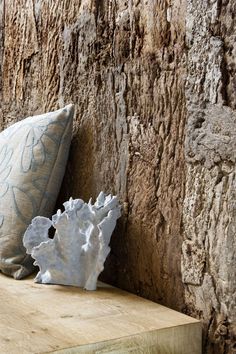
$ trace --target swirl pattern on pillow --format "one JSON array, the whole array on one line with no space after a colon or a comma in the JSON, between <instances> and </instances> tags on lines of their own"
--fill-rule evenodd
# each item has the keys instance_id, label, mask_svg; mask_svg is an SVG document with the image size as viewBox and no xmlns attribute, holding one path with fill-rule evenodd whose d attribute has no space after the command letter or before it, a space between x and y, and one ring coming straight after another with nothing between
<instances>
[{"instance_id":1,"label":"swirl pattern on pillow","mask_svg":"<svg viewBox=\"0 0 236 354\"><path fill-rule=\"evenodd\" d=\"M49 217L52 213L64 174L69 151L72 133L73 114L74 112L73 105L69 105L64 108L56 111L37 116L27 118L14 124L0 133L0 271L17 279L20 279L29 274L34 270L32 258L27 255L22 243L22 238L27 227L35 216L40 215Z\"/></svg>"}]
</instances>

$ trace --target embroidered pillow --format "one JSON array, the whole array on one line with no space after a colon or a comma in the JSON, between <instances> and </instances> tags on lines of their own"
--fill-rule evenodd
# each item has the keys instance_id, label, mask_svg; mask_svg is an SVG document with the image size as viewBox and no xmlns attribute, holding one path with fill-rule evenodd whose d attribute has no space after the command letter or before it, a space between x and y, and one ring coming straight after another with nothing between
<instances>
[{"instance_id":1,"label":"embroidered pillow","mask_svg":"<svg viewBox=\"0 0 236 354\"><path fill-rule=\"evenodd\" d=\"M30 256L26 255L26 251L22 244L22 240L25 230L33 218L38 215L47 216L51 216L61 184L65 170L72 134L73 112L73 105L69 105L64 108L56 111L41 115L27 118L11 126L7 129L0 133L0 271L17 279L20 279L29 274L34 270L33 262Z\"/></svg>"}]
</instances>

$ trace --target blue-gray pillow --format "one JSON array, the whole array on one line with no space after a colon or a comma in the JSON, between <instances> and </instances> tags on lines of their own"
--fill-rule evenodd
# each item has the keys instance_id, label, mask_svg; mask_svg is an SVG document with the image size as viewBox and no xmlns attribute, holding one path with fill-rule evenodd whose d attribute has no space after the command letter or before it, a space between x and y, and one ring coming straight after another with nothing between
<instances>
[{"instance_id":1,"label":"blue-gray pillow","mask_svg":"<svg viewBox=\"0 0 236 354\"><path fill-rule=\"evenodd\" d=\"M72 133L73 114L74 112L73 105L69 105L64 108L56 111L37 116L27 118L11 126L0 133L0 271L17 279L20 279L33 272L34 267L31 257L27 254L22 242L23 235L32 218L38 215L47 216L51 216L61 184L65 170L68 156Z\"/></svg>"}]
</instances>

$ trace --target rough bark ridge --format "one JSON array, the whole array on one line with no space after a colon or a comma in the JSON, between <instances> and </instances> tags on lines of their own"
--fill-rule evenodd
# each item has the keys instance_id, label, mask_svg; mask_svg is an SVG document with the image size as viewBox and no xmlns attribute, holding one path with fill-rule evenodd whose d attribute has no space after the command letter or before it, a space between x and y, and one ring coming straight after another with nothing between
<instances>
[{"instance_id":1,"label":"rough bark ridge","mask_svg":"<svg viewBox=\"0 0 236 354\"><path fill-rule=\"evenodd\" d=\"M205 351L209 353L232 353L235 345L235 293L236 287L234 242L235 226L235 110L236 106L235 85L235 10L234 0L221 1L167 0L132 0L126 1L64 0L60 1L48 0L0 0L0 93L1 97L0 122L2 128L26 116L59 107L70 102L76 103L76 117L71 154L60 200L70 197L94 198L100 190L117 194L123 204L123 216L112 243L112 253L107 263L104 278L117 285L166 305L199 317L203 320L206 336Z\"/></svg>"},{"instance_id":2,"label":"rough bark ridge","mask_svg":"<svg viewBox=\"0 0 236 354\"><path fill-rule=\"evenodd\" d=\"M186 15L186 43L188 47L188 58L186 88L187 123L186 130L185 148L187 167L183 218L184 240L183 244L182 273L183 282L187 285L185 292L185 300L189 313L194 314L203 319L206 338L204 345L204 352L211 353L232 353L236 351L236 241L235 237L236 225L236 205L235 201L236 193L235 167L236 161L236 103L235 94L236 48L235 44L236 26L235 16L236 6L235 1L202 1L188 0Z\"/></svg>"}]
</instances>

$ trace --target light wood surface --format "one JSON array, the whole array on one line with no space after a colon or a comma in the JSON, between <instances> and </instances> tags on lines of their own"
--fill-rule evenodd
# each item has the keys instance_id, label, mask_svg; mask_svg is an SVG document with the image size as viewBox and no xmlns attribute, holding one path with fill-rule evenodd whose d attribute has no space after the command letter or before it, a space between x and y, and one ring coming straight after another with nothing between
<instances>
[{"instance_id":1,"label":"light wood surface","mask_svg":"<svg viewBox=\"0 0 236 354\"><path fill-rule=\"evenodd\" d=\"M42 285L34 283L32 279L17 281L0 274L0 354L51 353L122 353L201 354L201 324L196 320L152 302L120 290L102 283L96 292L89 292L78 288L53 285Z\"/></svg>"}]
</instances>

